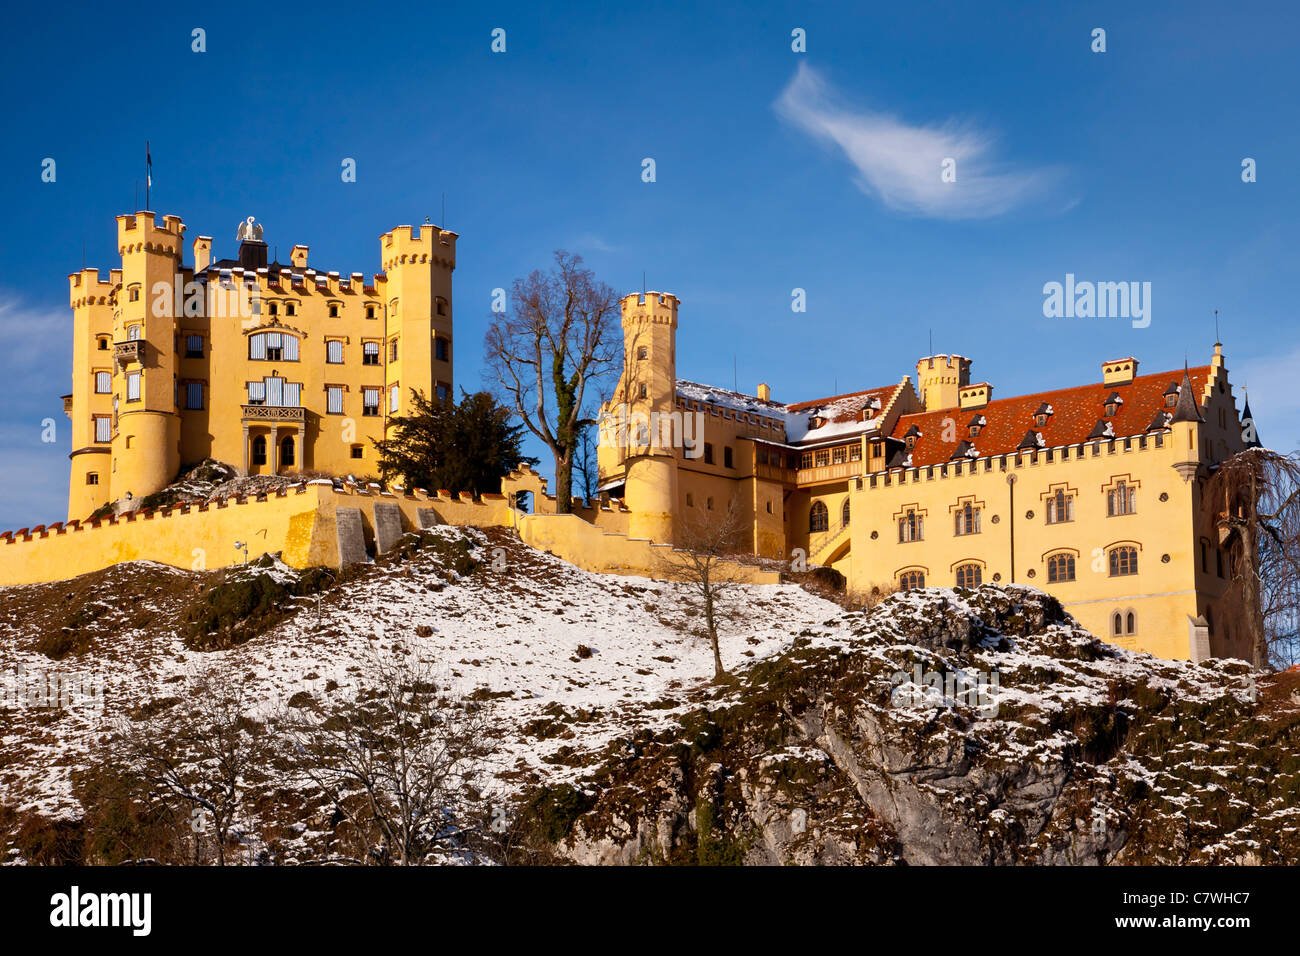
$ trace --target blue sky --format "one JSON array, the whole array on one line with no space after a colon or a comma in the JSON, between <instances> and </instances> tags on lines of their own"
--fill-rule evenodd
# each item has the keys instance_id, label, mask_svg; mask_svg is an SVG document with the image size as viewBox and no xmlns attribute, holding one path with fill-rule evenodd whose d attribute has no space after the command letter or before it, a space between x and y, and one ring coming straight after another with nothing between
<instances>
[{"instance_id":1,"label":"blue sky","mask_svg":"<svg viewBox=\"0 0 1300 956\"><path fill-rule=\"evenodd\" d=\"M70 389L71 343L66 274L87 265L114 266L114 216L132 210L147 138L154 158L153 210L183 216L190 235L214 235L218 257L233 253L236 223L254 214L280 252L307 242L316 268L374 273L380 234L395 224L440 220L461 235L455 283L457 387L478 388L491 290L548 263L553 249L579 251L600 277L622 292L649 286L681 297L678 375L720 385L769 383L786 402L895 382L929 349L964 353L1003 396L1096 380L1104 359L1136 354L1145 373L1209 361L1216 307L1233 382L1247 381L1264 442L1285 450L1300 446L1300 338L1295 311L1300 200L1296 7L1285 3L1007 4L641 4L627 11L602 3L550 12L531 4L365 6L319 3L304 14L274 3L237 16L231 8L144 7L127 17L111 8L31 5L10 10L2 75L10 114L0 158L0 197L6 217L0 285L0 372L10 384L0 414L0 528L64 518L70 431L58 397ZM1082 280L1151 282L1152 322L1143 329L1124 319L1045 319L1043 285L1070 273ZM957 159L957 183L940 183L940 154ZM191 52L192 28L206 29L207 53ZM357 183L340 181L344 157L357 160ZM492 29L506 30L506 53L490 52ZM1257 161L1257 182L1241 182L1243 158ZM57 160L57 181L41 182L43 158ZM792 289L806 290L807 312L791 312ZM806 30L807 53L792 52L792 29ZM57 442L41 442L44 418L57 422ZM1091 52L1096 27L1106 29L1106 53ZM643 158L655 159L656 182L642 182Z\"/></svg>"}]
</instances>

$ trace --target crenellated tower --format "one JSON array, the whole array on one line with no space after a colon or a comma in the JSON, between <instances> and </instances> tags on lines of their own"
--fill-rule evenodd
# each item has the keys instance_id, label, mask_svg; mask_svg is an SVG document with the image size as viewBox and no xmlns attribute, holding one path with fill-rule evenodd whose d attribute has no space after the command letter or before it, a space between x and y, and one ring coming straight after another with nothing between
<instances>
[{"instance_id":1,"label":"crenellated tower","mask_svg":"<svg viewBox=\"0 0 1300 956\"><path fill-rule=\"evenodd\" d=\"M109 484L109 500L115 500L129 494L138 499L165 487L176 475L179 468L180 419L176 403L177 365L175 304L182 262L183 221L177 216L164 216L161 228L150 211L117 217L118 247L122 262L122 278L113 319L113 384L112 467Z\"/></svg>"},{"instance_id":2,"label":"crenellated tower","mask_svg":"<svg viewBox=\"0 0 1300 956\"><path fill-rule=\"evenodd\" d=\"M452 274L455 267L457 233L427 224L418 230L406 224L380 236L380 251L384 274L376 277L376 288L383 300L385 311L385 339L383 349L385 372L385 391L383 409L386 416L410 414L410 390L422 391L428 398L453 395ZM390 395L396 386L398 397L395 409Z\"/></svg>"},{"instance_id":3,"label":"crenellated tower","mask_svg":"<svg viewBox=\"0 0 1300 956\"><path fill-rule=\"evenodd\" d=\"M111 439L114 314L116 299L115 290L121 281L121 270L112 270L109 280L101 279L98 269L89 268L69 275L69 292L74 321L73 337L72 392L64 397L64 408L71 421L72 445L69 488L68 519L80 519L108 501L111 468Z\"/></svg>"},{"instance_id":4,"label":"crenellated tower","mask_svg":"<svg viewBox=\"0 0 1300 956\"><path fill-rule=\"evenodd\" d=\"M676 410L675 338L679 300L669 293L647 292L626 295L620 302L625 351L623 372L610 404L621 404L622 408L610 410L627 424L618 431L619 455L626 465L625 499L630 510L629 535L668 544L674 540L673 512L676 506L676 480L677 462L674 443L681 440L681 427L673 417Z\"/></svg>"},{"instance_id":5,"label":"crenellated tower","mask_svg":"<svg viewBox=\"0 0 1300 956\"><path fill-rule=\"evenodd\" d=\"M959 407L959 390L970 383L971 360L959 355L928 355L919 359L916 365L917 377L917 395L924 409L928 411Z\"/></svg>"}]
</instances>

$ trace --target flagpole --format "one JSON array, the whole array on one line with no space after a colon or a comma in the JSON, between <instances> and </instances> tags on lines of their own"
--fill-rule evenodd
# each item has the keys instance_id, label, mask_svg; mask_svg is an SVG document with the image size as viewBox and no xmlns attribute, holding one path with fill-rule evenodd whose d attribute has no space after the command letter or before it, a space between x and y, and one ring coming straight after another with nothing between
<instances>
[{"instance_id":1,"label":"flagpole","mask_svg":"<svg viewBox=\"0 0 1300 956\"><path fill-rule=\"evenodd\" d=\"M150 209L151 171L151 158L149 141L146 141L146 209Z\"/></svg>"}]
</instances>

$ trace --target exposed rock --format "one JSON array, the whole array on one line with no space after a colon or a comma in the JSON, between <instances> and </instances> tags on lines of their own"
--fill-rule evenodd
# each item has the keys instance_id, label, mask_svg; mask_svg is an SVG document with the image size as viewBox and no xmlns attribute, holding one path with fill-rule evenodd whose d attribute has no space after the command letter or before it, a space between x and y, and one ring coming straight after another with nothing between
<instances>
[{"instance_id":1,"label":"exposed rock","mask_svg":"<svg viewBox=\"0 0 1300 956\"><path fill-rule=\"evenodd\" d=\"M1295 862L1300 856L1300 757L1296 745L1300 711L1290 697L1300 675L1257 676L1244 662L1219 660L1200 665L1162 660L1105 644L1080 628L1055 599L1030 587L985 585L974 591L933 589L896 594L870 611L847 613L821 633L802 637L784 654L759 662L667 732L628 738L611 747L606 760L579 783L584 809L548 845L561 858L583 863L677 862L982 864ZM946 676L954 682L943 689L920 686ZM976 682L970 687L955 682L960 673Z\"/></svg>"}]
</instances>

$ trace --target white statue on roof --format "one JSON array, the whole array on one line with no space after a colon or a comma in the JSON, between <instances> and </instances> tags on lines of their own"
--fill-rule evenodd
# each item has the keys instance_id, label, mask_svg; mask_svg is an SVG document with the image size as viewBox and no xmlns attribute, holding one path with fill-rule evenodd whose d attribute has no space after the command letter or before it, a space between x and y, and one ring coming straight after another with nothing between
<instances>
[{"instance_id":1,"label":"white statue on roof","mask_svg":"<svg viewBox=\"0 0 1300 956\"><path fill-rule=\"evenodd\" d=\"M263 237L263 226L259 223L255 223L255 217L250 216L243 222L241 222L237 230L237 239L241 240L246 240L261 241Z\"/></svg>"}]
</instances>

